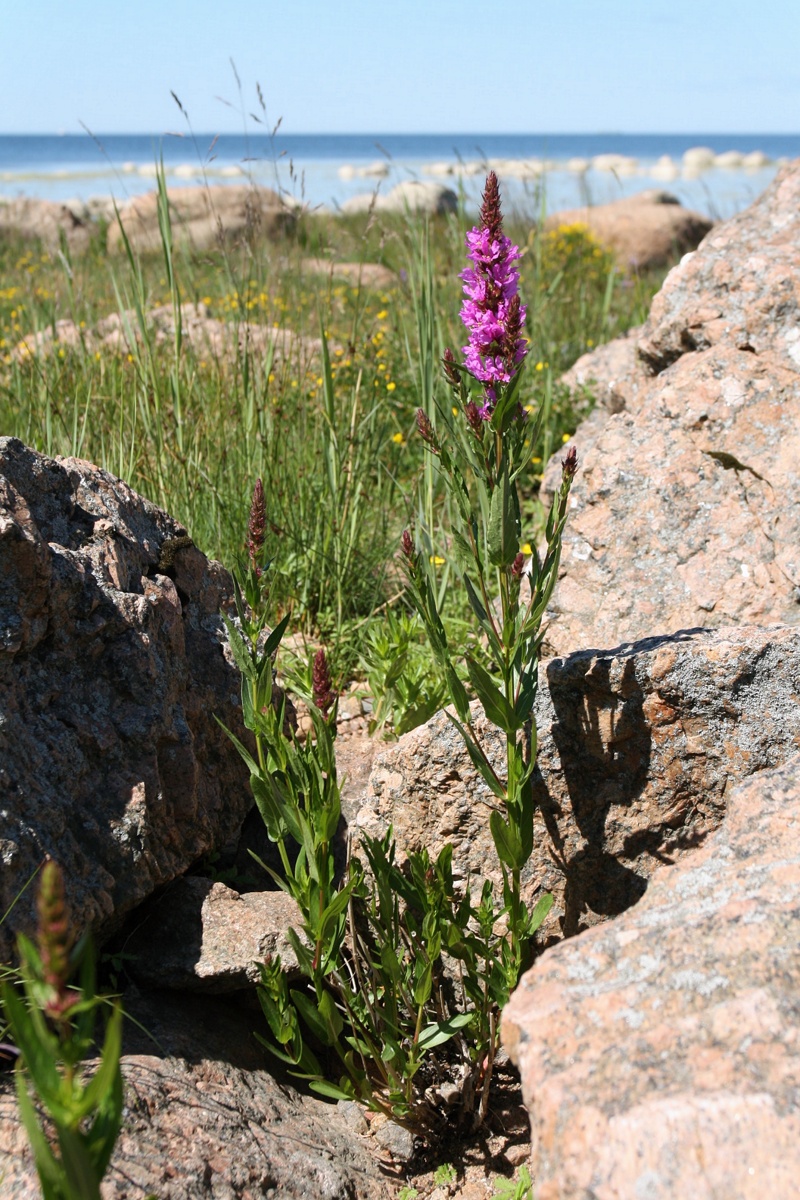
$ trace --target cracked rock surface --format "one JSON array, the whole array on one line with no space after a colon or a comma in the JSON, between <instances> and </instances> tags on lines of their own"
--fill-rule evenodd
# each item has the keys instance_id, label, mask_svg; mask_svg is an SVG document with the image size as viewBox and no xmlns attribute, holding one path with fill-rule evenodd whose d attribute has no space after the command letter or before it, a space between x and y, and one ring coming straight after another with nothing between
<instances>
[{"instance_id":1,"label":"cracked rock surface","mask_svg":"<svg viewBox=\"0 0 800 1200\"><path fill-rule=\"evenodd\" d=\"M140 993L131 988L123 997L124 1010L141 1024L126 1021L122 1071L126 1089L123 1127L102 1186L103 1200L143 1200L153 1193L160 1200L325 1200L386 1200L396 1191L384 1178L367 1137L357 1135L332 1105L297 1091L289 1078L276 1077L275 1065L253 1038L253 1029L259 1027L259 1014L238 1009L227 1000L162 993ZM36 1200L41 1194L24 1130L17 1116L13 1076L0 1076L0 1174L3 1200Z\"/></svg>"},{"instance_id":2,"label":"cracked rock surface","mask_svg":"<svg viewBox=\"0 0 800 1200\"><path fill-rule=\"evenodd\" d=\"M548 645L558 655L588 644L609 645L684 627L738 623L800 623L800 161L783 168L765 194L747 210L715 228L668 276L632 351L629 338L613 353L606 347L580 361L580 380L595 379L602 405L575 434L581 466L573 488L559 581L552 606Z\"/></svg>"},{"instance_id":3,"label":"cracked rock surface","mask_svg":"<svg viewBox=\"0 0 800 1200\"><path fill-rule=\"evenodd\" d=\"M536 711L539 750L535 775L536 821L533 857L522 875L529 900L541 889L553 893L556 901L542 930L543 938L557 940L618 914L638 902L659 865L680 860L722 823L732 785L757 771L783 763L800 748L800 628L733 627L719 630L689 630L604 651L590 649L542 665ZM377 755L354 825L376 834L393 825L400 849L429 848L435 855L448 840L454 845L454 870L473 883L488 876L500 883L500 870L487 825L493 797L472 766L460 736L444 712ZM501 768L505 742L474 705L474 725Z\"/></svg>"},{"instance_id":4,"label":"cracked rock surface","mask_svg":"<svg viewBox=\"0 0 800 1200\"><path fill-rule=\"evenodd\" d=\"M107 472L78 459L51 459L10 438L0 439L0 912L5 912L47 853L62 865L74 925L104 933L157 888L183 873L198 857L235 836L251 804L246 770L214 715L242 737L238 673L223 653L224 631L218 611L230 593L230 578L219 563L207 560L176 521ZM32 927L35 889L29 888L0 930L0 961L10 956L15 931Z\"/></svg>"},{"instance_id":5,"label":"cracked rock surface","mask_svg":"<svg viewBox=\"0 0 800 1200\"><path fill-rule=\"evenodd\" d=\"M745 1200L797 1197L800 1172L800 861L800 755L780 767L753 775L731 792L725 822L703 847L675 866L657 870L642 901L618 919L548 950L526 975L503 1014L503 1042L519 1068L532 1127L532 1160L537 1200L621 1200L625 1198L713 1200L722 1196Z\"/></svg>"}]
</instances>

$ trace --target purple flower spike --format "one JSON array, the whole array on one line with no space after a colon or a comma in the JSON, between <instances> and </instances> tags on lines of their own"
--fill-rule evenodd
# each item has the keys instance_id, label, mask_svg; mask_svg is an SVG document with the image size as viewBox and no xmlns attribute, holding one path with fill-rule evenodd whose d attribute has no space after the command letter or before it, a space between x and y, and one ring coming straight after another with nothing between
<instances>
[{"instance_id":1,"label":"purple flower spike","mask_svg":"<svg viewBox=\"0 0 800 1200\"><path fill-rule=\"evenodd\" d=\"M521 256L519 248L503 235L498 181L494 172L490 172L486 181L481 212L481 224L466 234L467 257L475 264L461 273L465 298L461 311L461 319L469 333L469 343L463 349L465 366L475 378L484 384L484 402L479 411L483 420L489 419L497 401L496 385L509 383L527 354L526 341L522 335L527 309L520 302L517 294L519 275L515 263Z\"/></svg>"}]
</instances>

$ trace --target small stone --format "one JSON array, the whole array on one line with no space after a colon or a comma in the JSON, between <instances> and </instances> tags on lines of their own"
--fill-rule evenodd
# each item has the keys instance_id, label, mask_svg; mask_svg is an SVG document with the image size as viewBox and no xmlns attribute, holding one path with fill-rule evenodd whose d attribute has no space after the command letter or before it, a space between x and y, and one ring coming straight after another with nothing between
<instances>
[{"instance_id":1,"label":"small stone","mask_svg":"<svg viewBox=\"0 0 800 1200\"><path fill-rule=\"evenodd\" d=\"M531 1147L529 1142L523 1144L509 1145L504 1152L504 1157L511 1167L515 1168L529 1161L531 1153Z\"/></svg>"},{"instance_id":2,"label":"small stone","mask_svg":"<svg viewBox=\"0 0 800 1200\"><path fill-rule=\"evenodd\" d=\"M338 1100L337 1105L337 1110L343 1121L352 1132L359 1135L368 1135L369 1129L362 1106L352 1100Z\"/></svg>"},{"instance_id":3,"label":"small stone","mask_svg":"<svg viewBox=\"0 0 800 1200\"><path fill-rule=\"evenodd\" d=\"M415 1149L415 1138L411 1131L391 1120L378 1118L373 1121L371 1130L375 1138L381 1147L390 1153L395 1162L403 1164L410 1162L414 1155Z\"/></svg>"}]
</instances>

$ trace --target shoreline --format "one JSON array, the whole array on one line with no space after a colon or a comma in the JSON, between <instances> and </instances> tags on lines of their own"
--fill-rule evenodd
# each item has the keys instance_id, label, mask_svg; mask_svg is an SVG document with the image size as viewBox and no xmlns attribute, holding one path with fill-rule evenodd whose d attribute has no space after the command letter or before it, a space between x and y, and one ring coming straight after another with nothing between
<instances>
[{"instance_id":1,"label":"shoreline","mask_svg":"<svg viewBox=\"0 0 800 1200\"><path fill-rule=\"evenodd\" d=\"M609 135L406 135L298 135L275 138L223 135L215 142L200 134L193 138L110 135L101 137L0 135L0 201L28 197L79 205L113 196L119 205L154 188L160 158L169 187L249 183L271 187L293 202L335 210L354 196L378 189L381 194L398 183L412 179L436 182L462 193L470 211L478 204L483 177L489 166L497 171L510 207L529 214L605 203L649 188L670 189L682 204L719 220L750 204L770 182L780 164L800 154L800 136Z\"/></svg>"}]
</instances>

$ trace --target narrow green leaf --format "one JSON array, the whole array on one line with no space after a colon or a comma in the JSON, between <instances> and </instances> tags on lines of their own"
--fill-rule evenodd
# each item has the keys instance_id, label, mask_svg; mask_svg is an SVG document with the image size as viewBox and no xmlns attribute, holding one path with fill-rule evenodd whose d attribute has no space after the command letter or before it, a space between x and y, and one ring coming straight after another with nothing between
<instances>
[{"instance_id":1,"label":"narrow green leaf","mask_svg":"<svg viewBox=\"0 0 800 1200\"><path fill-rule=\"evenodd\" d=\"M318 1011L316 1003L303 993L295 989L290 989L290 994L292 1001L311 1032L325 1045L333 1045L327 1024Z\"/></svg>"},{"instance_id":2,"label":"narrow green leaf","mask_svg":"<svg viewBox=\"0 0 800 1200\"><path fill-rule=\"evenodd\" d=\"M470 714L469 699L463 684L449 660L445 665L445 678L450 695L460 719L464 722L469 721Z\"/></svg>"},{"instance_id":3,"label":"narrow green leaf","mask_svg":"<svg viewBox=\"0 0 800 1200\"><path fill-rule=\"evenodd\" d=\"M482 626L488 625L489 621L486 609L469 576L465 572L463 579L469 602L478 620Z\"/></svg>"},{"instance_id":4,"label":"narrow green leaf","mask_svg":"<svg viewBox=\"0 0 800 1200\"><path fill-rule=\"evenodd\" d=\"M122 1010L119 1003L115 1003L112 1014L107 1024L100 1065L84 1091L80 1103L75 1106L75 1116L81 1118L87 1116L101 1103L114 1087L115 1080L120 1071L120 1060L122 1041Z\"/></svg>"},{"instance_id":5,"label":"narrow green leaf","mask_svg":"<svg viewBox=\"0 0 800 1200\"><path fill-rule=\"evenodd\" d=\"M553 895L549 893L545 893L538 900L529 919L526 932L526 936L531 937L538 929L552 908L554 901Z\"/></svg>"},{"instance_id":6,"label":"narrow green leaf","mask_svg":"<svg viewBox=\"0 0 800 1200\"><path fill-rule=\"evenodd\" d=\"M272 630L267 639L263 648L260 652L264 658L270 658L277 650L279 646L290 619L292 613L287 613L277 626Z\"/></svg>"},{"instance_id":7,"label":"narrow green leaf","mask_svg":"<svg viewBox=\"0 0 800 1200\"><path fill-rule=\"evenodd\" d=\"M520 869L524 864L520 842L515 830L504 820L499 811L493 810L490 815L490 829L498 856L505 865L513 869Z\"/></svg>"},{"instance_id":8,"label":"narrow green leaf","mask_svg":"<svg viewBox=\"0 0 800 1200\"><path fill-rule=\"evenodd\" d=\"M313 1091L329 1099L342 1100L352 1100L355 1096L354 1089L350 1081L343 1077L340 1082L343 1086L338 1086L322 1079L318 1079L309 1081L309 1088Z\"/></svg>"},{"instance_id":9,"label":"narrow green leaf","mask_svg":"<svg viewBox=\"0 0 800 1200\"><path fill-rule=\"evenodd\" d=\"M1 992L5 1016L11 1029L13 1040L21 1052L23 1061L39 1095L48 1105L52 1101L55 1106L60 1092L60 1076L56 1067L57 1047L56 1040L46 1027L42 1015L34 1001L28 1009L11 986L3 984Z\"/></svg>"},{"instance_id":10,"label":"narrow green leaf","mask_svg":"<svg viewBox=\"0 0 800 1200\"><path fill-rule=\"evenodd\" d=\"M414 1002L419 1006L425 1005L430 997L432 986L432 962L428 961L423 968L421 973L415 984L413 994Z\"/></svg>"},{"instance_id":11,"label":"narrow green leaf","mask_svg":"<svg viewBox=\"0 0 800 1200\"><path fill-rule=\"evenodd\" d=\"M328 1029L331 1040L330 1044L334 1045L338 1039L344 1027L344 1023L333 998L329 992L325 991L320 997L318 1003L318 1010Z\"/></svg>"},{"instance_id":12,"label":"narrow green leaf","mask_svg":"<svg viewBox=\"0 0 800 1200\"><path fill-rule=\"evenodd\" d=\"M475 1013L460 1013L447 1020L429 1025L421 1031L417 1044L420 1049L429 1050L450 1040L460 1029L464 1029L474 1021Z\"/></svg>"},{"instance_id":13,"label":"narrow green leaf","mask_svg":"<svg viewBox=\"0 0 800 1200\"><path fill-rule=\"evenodd\" d=\"M81 1134L60 1126L57 1133L62 1162L69 1189L67 1195L75 1200L101 1200L98 1177L93 1163L87 1151Z\"/></svg>"},{"instance_id":14,"label":"narrow green leaf","mask_svg":"<svg viewBox=\"0 0 800 1200\"><path fill-rule=\"evenodd\" d=\"M287 939L292 947L301 969L308 977L313 977L313 957L310 950L306 944L301 941L299 936L293 928L289 928L286 933Z\"/></svg>"},{"instance_id":15,"label":"narrow green leaf","mask_svg":"<svg viewBox=\"0 0 800 1200\"><path fill-rule=\"evenodd\" d=\"M507 464L504 463L500 476L491 498L488 531L488 547L490 560L495 566L506 567L511 565L519 550L519 538L520 528L518 504L516 489L510 485Z\"/></svg>"},{"instance_id":16,"label":"narrow green leaf","mask_svg":"<svg viewBox=\"0 0 800 1200\"><path fill-rule=\"evenodd\" d=\"M65 1182L63 1170L53 1154L48 1141L40 1127L36 1113L28 1094L24 1074L19 1065L16 1070L17 1097L20 1114L33 1151L35 1164L42 1190L44 1200L65 1200L63 1187Z\"/></svg>"},{"instance_id":17,"label":"narrow green leaf","mask_svg":"<svg viewBox=\"0 0 800 1200\"><path fill-rule=\"evenodd\" d=\"M257 807L265 826L269 839L274 842L284 840L289 832L289 824L287 820L287 805L272 774L262 772L256 767L256 772L250 775L250 784Z\"/></svg>"},{"instance_id":18,"label":"narrow green leaf","mask_svg":"<svg viewBox=\"0 0 800 1200\"><path fill-rule=\"evenodd\" d=\"M509 736L513 736L519 727L514 709L482 665L470 656L464 655L470 680L487 718Z\"/></svg>"},{"instance_id":19,"label":"narrow green leaf","mask_svg":"<svg viewBox=\"0 0 800 1200\"><path fill-rule=\"evenodd\" d=\"M224 724L215 714L215 721L225 733L234 745L245 763L252 774L258 774L260 770L259 766L241 742Z\"/></svg>"}]
</instances>

